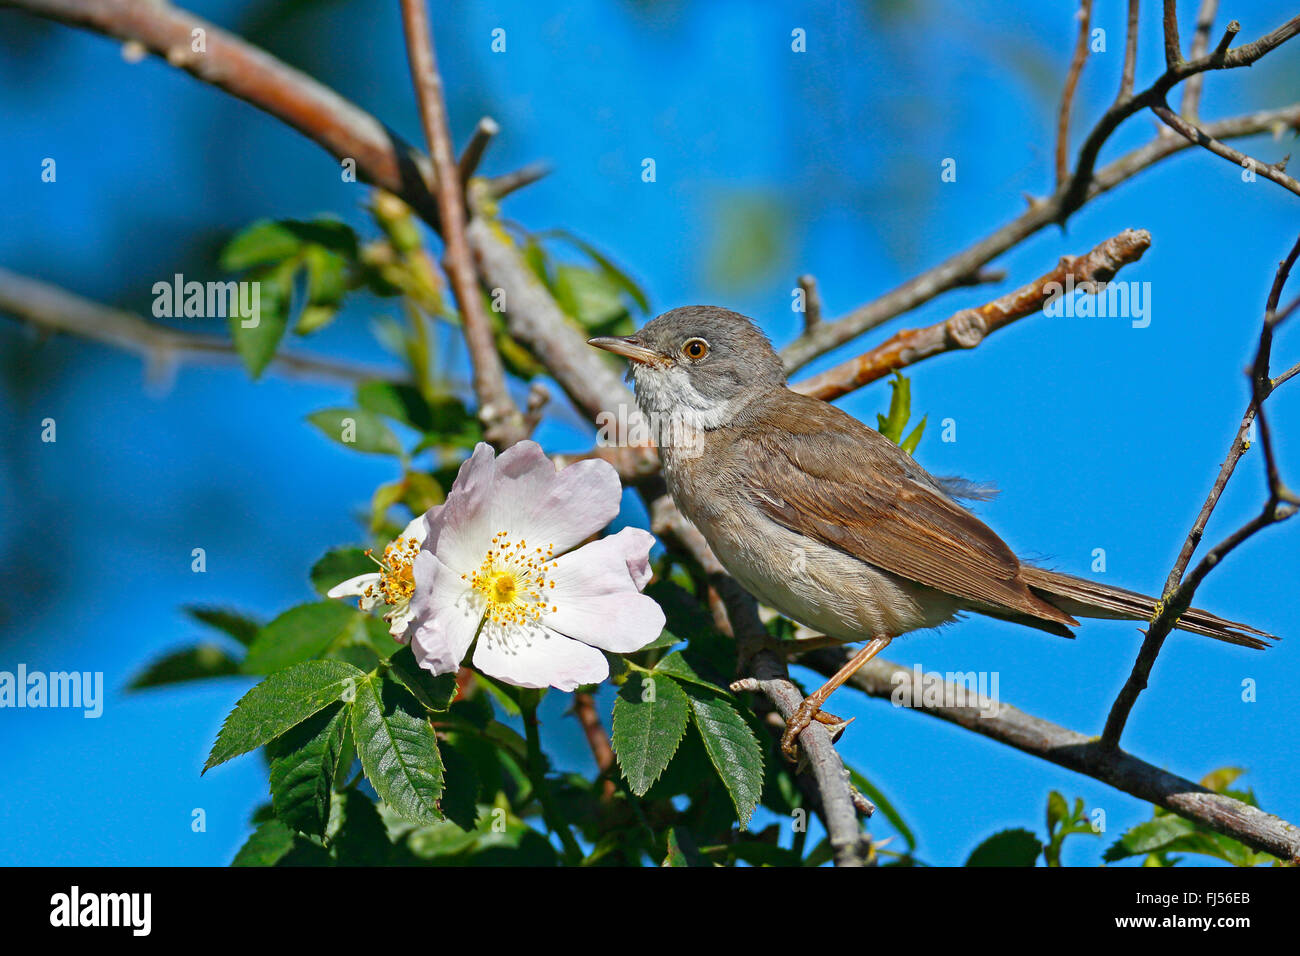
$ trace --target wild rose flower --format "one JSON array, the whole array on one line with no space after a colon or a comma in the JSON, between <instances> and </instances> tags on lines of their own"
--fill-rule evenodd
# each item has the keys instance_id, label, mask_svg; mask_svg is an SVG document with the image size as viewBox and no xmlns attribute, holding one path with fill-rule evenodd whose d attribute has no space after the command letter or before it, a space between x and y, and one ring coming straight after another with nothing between
<instances>
[{"instance_id":1,"label":"wild rose flower","mask_svg":"<svg viewBox=\"0 0 1300 956\"><path fill-rule=\"evenodd\" d=\"M412 618L411 599L414 592L413 564L427 533L426 515L421 515L409 523L400 536L385 547L383 560L375 559L380 570L353 577L328 590L327 596L331 598L358 596L360 609L368 612L382 603L391 607L383 618L390 623L390 635L403 644L407 642L407 630Z\"/></svg>"},{"instance_id":2,"label":"wild rose flower","mask_svg":"<svg viewBox=\"0 0 1300 956\"><path fill-rule=\"evenodd\" d=\"M445 502L414 521L385 553L383 572L346 581L329 594L362 593L362 601L405 597L407 603L391 613L392 634L400 641L410 640L418 662L436 675L456 672L472 644L474 666L485 674L519 687L552 687L567 691L608 677L608 664L601 651L629 654L658 638L666 619L655 601L640 592L650 579L649 552L655 539L648 532L632 527L572 550L617 516L622 489L614 467L600 460L577 462L559 471L535 442L524 441L497 456L489 445L481 442L461 468ZM413 540L420 548L409 562Z\"/></svg>"}]
</instances>

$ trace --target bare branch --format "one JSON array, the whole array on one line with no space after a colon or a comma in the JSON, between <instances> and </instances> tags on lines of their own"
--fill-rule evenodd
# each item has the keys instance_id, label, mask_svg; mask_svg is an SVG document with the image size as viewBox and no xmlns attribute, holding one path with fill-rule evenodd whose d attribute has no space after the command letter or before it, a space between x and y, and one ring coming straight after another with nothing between
<instances>
[{"instance_id":1,"label":"bare branch","mask_svg":"<svg viewBox=\"0 0 1300 956\"><path fill-rule=\"evenodd\" d=\"M491 140L500 130L499 125L490 117L482 117L477 125L470 141L465 148L457 164L460 183L465 184L474 175Z\"/></svg>"},{"instance_id":2,"label":"bare branch","mask_svg":"<svg viewBox=\"0 0 1300 956\"><path fill-rule=\"evenodd\" d=\"M1058 117L1055 162L1057 189L1065 183L1069 176L1068 149L1070 114L1077 85L1088 56L1088 43L1091 24L1092 0L1080 0L1080 7L1076 16L1079 21L1075 47L1064 86Z\"/></svg>"},{"instance_id":3,"label":"bare branch","mask_svg":"<svg viewBox=\"0 0 1300 956\"><path fill-rule=\"evenodd\" d=\"M551 172L551 168L548 164L535 161L513 172L487 180L489 194L495 199L499 199L513 192L539 181Z\"/></svg>"},{"instance_id":4,"label":"bare branch","mask_svg":"<svg viewBox=\"0 0 1300 956\"><path fill-rule=\"evenodd\" d=\"M0 310L40 330L69 334L143 357L153 375L180 364L211 364L237 366L242 364L234 345L228 337L183 332L151 322L133 313L102 305L47 283L0 268ZM391 371L279 350L269 368L291 376L353 385L372 379L392 381L405 380Z\"/></svg>"},{"instance_id":5,"label":"bare branch","mask_svg":"<svg viewBox=\"0 0 1300 956\"><path fill-rule=\"evenodd\" d=\"M1279 265L1268 299L1256 357L1248 373L1251 383L1251 399L1224 463L1167 579L1162 599L1147 631L1132 670L1109 712L1101 740L1102 746L1116 749L1131 711L1147 682L1156 659L1179 616L1189 608L1197 588L1206 575L1240 544L1259 531L1294 514L1298 500L1281 484L1264 415L1264 402L1277 386L1269 377L1272 337L1279 319L1277 307L1292 266L1300 255L1300 238ZM1248 445L1246 438L1252 419L1257 419L1266 461L1268 497L1260 514L1208 552L1184 581L1182 575L1228 480ZM1290 508L1279 507L1283 501L1291 502Z\"/></svg>"},{"instance_id":6,"label":"bare branch","mask_svg":"<svg viewBox=\"0 0 1300 956\"><path fill-rule=\"evenodd\" d=\"M1122 69L1121 86L1117 101L1124 101L1132 95L1135 81L1139 19L1139 0L1128 0L1126 39L1124 64Z\"/></svg>"},{"instance_id":7,"label":"bare branch","mask_svg":"<svg viewBox=\"0 0 1300 956\"><path fill-rule=\"evenodd\" d=\"M1208 51L1209 37L1217 11L1218 0L1202 0L1197 16L1196 27L1189 55L1194 60L1204 55ZM1205 74L1197 74L1187 80L1184 85L1180 111L1190 122L1195 123L1198 117L1200 96Z\"/></svg>"},{"instance_id":8,"label":"bare branch","mask_svg":"<svg viewBox=\"0 0 1300 956\"><path fill-rule=\"evenodd\" d=\"M1248 846L1290 862L1300 862L1300 829L1284 820L1228 796L1217 794L1124 752L1106 747L1095 739L1031 715L1003 702L991 712L986 702L949 704L945 702L969 700L968 688L946 682L943 694L922 693L922 688L914 686L914 671L877 658L858 671L848 683L872 697L890 701L904 687L916 711L957 725L1041 759L1085 775L1231 837ZM831 675L848 660L849 652L843 649L814 651L799 661L824 675ZM946 703L934 703L936 696Z\"/></svg>"},{"instance_id":9,"label":"bare branch","mask_svg":"<svg viewBox=\"0 0 1300 956\"><path fill-rule=\"evenodd\" d=\"M817 326L822 321L822 304L820 294L815 277L809 273L799 277L798 284L803 292L804 302L804 308L803 327L805 332Z\"/></svg>"},{"instance_id":10,"label":"bare branch","mask_svg":"<svg viewBox=\"0 0 1300 956\"><path fill-rule=\"evenodd\" d=\"M1099 245L1086 255L1077 257L1062 257L1056 268L1033 282L978 308L960 310L946 320L924 328L901 331L868 352L791 386L796 391L830 401L902 368L946 351L975 348L989 335L1021 318L1038 313L1047 301L1061 294L1068 284L1096 293L1100 291L1096 284L1107 282L1124 266L1140 259L1150 244L1150 234L1144 230L1129 229Z\"/></svg>"},{"instance_id":11,"label":"bare branch","mask_svg":"<svg viewBox=\"0 0 1300 956\"><path fill-rule=\"evenodd\" d=\"M1152 111L1167 125L1190 141L1242 168L1250 169L1300 196L1300 181L1284 173L1284 164L1266 164L1207 135L1190 122L1176 114L1164 104L1151 106Z\"/></svg>"},{"instance_id":12,"label":"bare branch","mask_svg":"<svg viewBox=\"0 0 1300 956\"><path fill-rule=\"evenodd\" d=\"M479 403L478 413L488 440L499 448L507 447L526 435L523 417L507 390L503 365L480 292L477 275L465 234L465 211L462 201L461 180L451 145L441 78L438 71L425 0L402 0L403 24L412 77L435 172L434 189L445 241L444 265L458 305L473 372L473 387Z\"/></svg>"},{"instance_id":13,"label":"bare branch","mask_svg":"<svg viewBox=\"0 0 1300 956\"><path fill-rule=\"evenodd\" d=\"M1168 70L1175 70L1184 62L1181 54L1176 5L1176 0L1164 0L1163 7L1163 22L1164 44L1166 66Z\"/></svg>"}]
</instances>

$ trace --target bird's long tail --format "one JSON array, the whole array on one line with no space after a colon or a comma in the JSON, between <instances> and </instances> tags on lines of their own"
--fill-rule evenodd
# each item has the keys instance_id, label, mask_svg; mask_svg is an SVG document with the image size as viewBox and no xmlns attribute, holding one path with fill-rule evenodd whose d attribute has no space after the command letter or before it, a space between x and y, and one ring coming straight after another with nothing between
<instances>
[{"instance_id":1,"label":"bird's long tail","mask_svg":"<svg viewBox=\"0 0 1300 956\"><path fill-rule=\"evenodd\" d=\"M1022 565L1022 579L1039 596L1068 614L1083 617L1140 620L1150 620L1155 612L1156 600L1150 596L1077 577ZM1224 619L1201 609L1190 608L1177 620L1176 628L1240 646L1262 649L1272 646L1267 642L1280 639L1274 635L1243 624Z\"/></svg>"}]
</instances>

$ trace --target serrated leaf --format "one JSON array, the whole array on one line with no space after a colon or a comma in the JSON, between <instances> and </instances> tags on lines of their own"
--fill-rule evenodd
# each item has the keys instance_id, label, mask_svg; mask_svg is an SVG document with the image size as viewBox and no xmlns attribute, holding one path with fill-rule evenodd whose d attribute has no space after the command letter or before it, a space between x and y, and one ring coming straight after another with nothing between
<instances>
[{"instance_id":1,"label":"serrated leaf","mask_svg":"<svg viewBox=\"0 0 1300 956\"><path fill-rule=\"evenodd\" d=\"M654 678L652 686L641 674L634 674L620 689L614 708L612 743L624 776L636 796L643 796L660 776L671 760L684 736L689 718L689 705L686 694L675 681L667 677Z\"/></svg>"},{"instance_id":2,"label":"serrated leaf","mask_svg":"<svg viewBox=\"0 0 1300 956\"><path fill-rule=\"evenodd\" d=\"M762 749L751 728L740 714L727 700L697 685L688 685L685 690L690 702L691 711L711 762L722 780L735 808L741 829L746 829L753 812L761 797L763 778L763 758Z\"/></svg>"},{"instance_id":3,"label":"serrated leaf","mask_svg":"<svg viewBox=\"0 0 1300 956\"><path fill-rule=\"evenodd\" d=\"M444 712L449 709L457 693L456 674L434 675L419 665L410 646L406 645L397 650L388 660L390 674L404 685L421 704L433 711Z\"/></svg>"},{"instance_id":4,"label":"serrated leaf","mask_svg":"<svg viewBox=\"0 0 1300 956\"><path fill-rule=\"evenodd\" d=\"M712 670L706 662L696 659L688 652L674 651L658 662L653 669L654 675L665 674L681 682L692 684L709 689L721 695L730 696L729 691L719 683L707 678L714 676Z\"/></svg>"},{"instance_id":5,"label":"serrated leaf","mask_svg":"<svg viewBox=\"0 0 1300 956\"><path fill-rule=\"evenodd\" d=\"M1164 848L1179 838L1194 833L1196 829L1194 824L1184 818L1171 815L1156 818L1136 825L1125 832L1103 855L1104 862L1114 862L1133 856L1156 852Z\"/></svg>"},{"instance_id":6,"label":"serrated leaf","mask_svg":"<svg viewBox=\"0 0 1300 956\"><path fill-rule=\"evenodd\" d=\"M186 614L198 621L225 633L247 647L252 642L261 626L257 620L241 613L227 609L191 605L183 608Z\"/></svg>"},{"instance_id":7,"label":"serrated leaf","mask_svg":"<svg viewBox=\"0 0 1300 956\"><path fill-rule=\"evenodd\" d=\"M351 628L361 615L356 609L340 601L322 601L297 606L284 612L261 629L249 648L249 652L241 666L245 674L268 674L288 666L320 655Z\"/></svg>"},{"instance_id":8,"label":"serrated leaf","mask_svg":"<svg viewBox=\"0 0 1300 956\"><path fill-rule=\"evenodd\" d=\"M364 409L328 408L310 414L305 418L329 438L347 448L367 453L399 456L404 452L400 440L379 415Z\"/></svg>"},{"instance_id":9,"label":"serrated leaf","mask_svg":"<svg viewBox=\"0 0 1300 956\"><path fill-rule=\"evenodd\" d=\"M270 743L267 750L270 756L270 786L274 811L279 819L293 829L311 835L324 835L328 821L335 773L349 719L349 706L342 705L316 714Z\"/></svg>"},{"instance_id":10,"label":"serrated leaf","mask_svg":"<svg viewBox=\"0 0 1300 956\"><path fill-rule=\"evenodd\" d=\"M419 704L395 683L369 678L360 682L352 709L352 730L364 771L379 796L403 819L420 824L437 823L444 818L437 804L443 790L444 772L435 734L427 719L419 711Z\"/></svg>"},{"instance_id":11,"label":"serrated leaf","mask_svg":"<svg viewBox=\"0 0 1300 956\"><path fill-rule=\"evenodd\" d=\"M332 587L359 575L375 572L379 569L373 560L365 554L365 550L357 547L332 549L315 562L310 571L310 577L313 587L323 598Z\"/></svg>"},{"instance_id":12,"label":"serrated leaf","mask_svg":"<svg viewBox=\"0 0 1300 956\"><path fill-rule=\"evenodd\" d=\"M1042 845L1036 835L1022 827L999 832L986 839L973 850L964 865L968 867L990 866L1007 867L1033 867L1042 849Z\"/></svg>"},{"instance_id":13,"label":"serrated leaf","mask_svg":"<svg viewBox=\"0 0 1300 956\"><path fill-rule=\"evenodd\" d=\"M245 694L225 720L203 769L204 771L269 742L336 701L346 700L353 695L358 682L365 674L353 666L339 661L320 660L304 662L271 675Z\"/></svg>"},{"instance_id":14,"label":"serrated leaf","mask_svg":"<svg viewBox=\"0 0 1300 956\"><path fill-rule=\"evenodd\" d=\"M136 690L202 679L240 674L240 663L219 647L212 644L200 644L195 646L176 651L158 658L128 684L127 690Z\"/></svg>"},{"instance_id":15,"label":"serrated leaf","mask_svg":"<svg viewBox=\"0 0 1300 956\"><path fill-rule=\"evenodd\" d=\"M234 867L272 867L283 858L294 847L295 837L293 832L276 818L263 822L257 827L237 853L230 865Z\"/></svg>"}]
</instances>

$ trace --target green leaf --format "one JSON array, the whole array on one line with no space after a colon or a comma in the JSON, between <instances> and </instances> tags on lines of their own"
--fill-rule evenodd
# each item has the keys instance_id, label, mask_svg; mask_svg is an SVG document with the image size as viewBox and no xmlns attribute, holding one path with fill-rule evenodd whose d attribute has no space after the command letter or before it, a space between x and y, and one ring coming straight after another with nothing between
<instances>
[{"instance_id":1,"label":"green leaf","mask_svg":"<svg viewBox=\"0 0 1300 956\"><path fill-rule=\"evenodd\" d=\"M433 409L418 389L410 385L379 381L366 381L359 386L356 393L358 405L364 409L400 422L421 431L429 431L436 428Z\"/></svg>"},{"instance_id":2,"label":"green leaf","mask_svg":"<svg viewBox=\"0 0 1300 956\"><path fill-rule=\"evenodd\" d=\"M457 693L456 674L434 675L419 665L410 646L402 647L389 658L390 674L402 684L424 706L432 711L443 712L448 710Z\"/></svg>"},{"instance_id":3,"label":"green leaf","mask_svg":"<svg viewBox=\"0 0 1300 956\"><path fill-rule=\"evenodd\" d=\"M1042 845L1036 835L1022 827L999 832L986 839L973 850L965 863L967 867L989 866L1004 867L1033 867L1042 849Z\"/></svg>"},{"instance_id":4,"label":"green leaf","mask_svg":"<svg viewBox=\"0 0 1300 956\"><path fill-rule=\"evenodd\" d=\"M304 662L271 675L245 694L225 720L204 767L204 771L269 742L334 702L348 699L354 694L359 679L364 678L364 673L348 664L339 661L319 660Z\"/></svg>"},{"instance_id":5,"label":"green leaf","mask_svg":"<svg viewBox=\"0 0 1300 956\"><path fill-rule=\"evenodd\" d=\"M598 327L625 316L627 312L620 287L604 273L578 266L563 264L556 267L553 288L557 301L566 312L588 329Z\"/></svg>"},{"instance_id":6,"label":"green leaf","mask_svg":"<svg viewBox=\"0 0 1300 956\"><path fill-rule=\"evenodd\" d=\"M367 777L379 795L399 816L411 822L425 824L439 822L444 818L437 804L443 790L443 767L434 731L429 722L419 711L419 704L396 684L371 677L360 682L352 709L352 727L358 753Z\"/></svg>"},{"instance_id":7,"label":"green leaf","mask_svg":"<svg viewBox=\"0 0 1300 956\"><path fill-rule=\"evenodd\" d=\"M910 455L913 455L918 444L923 434L928 416L925 416L912 432L900 443L900 447Z\"/></svg>"},{"instance_id":8,"label":"green leaf","mask_svg":"<svg viewBox=\"0 0 1300 956\"><path fill-rule=\"evenodd\" d=\"M231 610L191 605L184 608L185 613L194 619L227 634L245 646L251 644L261 626L255 619Z\"/></svg>"},{"instance_id":9,"label":"green leaf","mask_svg":"<svg viewBox=\"0 0 1300 956\"><path fill-rule=\"evenodd\" d=\"M336 641L343 637L360 616L357 610L344 602L330 600L301 605L284 612L261 629L252 644L242 666L243 672L251 674L267 674L288 666L320 655Z\"/></svg>"},{"instance_id":10,"label":"green leaf","mask_svg":"<svg viewBox=\"0 0 1300 956\"><path fill-rule=\"evenodd\" d=\"M293 848L295 840L294 832L277 819L271 819L260 824L237 853L231 864L232 867L272 867Z\"/></svg>"},{"instance_id":11,"label":"green leaf","mask_svg":"<svg viewBox=\"0 0 1300 956\"><path fill-rule=\"evenodd\" d=\"M232 313L227 320L236 350L252 378L257 379L273 359L276 351L287 329L293 293L293 266L289 264L256 275L247 280L258 283L257 316L242 316Z\"/></svg>"},{"instance_id":12,"label":"green leaf","mask_svg":"<svg viewBox=\"0 0 1300 956\"><path fill-rule=\"evenodd\" d=\"M746 829L753 812L761 797L763 778L763 760L762 749L750 726L727 700L697 685L688 685L685 689L696 725L699 730L710 760L722 780L735 807L741 830Z\"/></svg>"},{"instance_id":13,"label":"green leaf","mask_svg":"<svg viewBox=\"0 0 1300 956\"><path fill-rule=\"evenodd\" d=\"M1047 826L1049 835L1054 831L1055 827L1069 820L1070 816L1068 805L1064 797L1058 792L1054 790L1049 793L1047 808Z\"/></svg>"},{"instance_id":14,"label":"green leaf","mask_svg":"<svg viewBox=\"0 0 1300 956\"><path fill-rule=\"evenodd\" d=\"M648 313L650 309L649 301L641 288L609 258L603 254L594 246L566 230L551 230L546 234L568 241L580 249L590 258L599 265L606 277L629 295L643 313ZM539 275L546 282L545 272ZM528 246L524 254L528 256ZM529 244L533 245L531 238Z\"/></svg>"},{"instance_id":15,"label":"green leaf","mask_svg":"<svg viewBox=\"0 0 1300 956\"><path fill-rule=\"evenodd\" d=\"M1201 786L1217 793L1224 793L1241 776L1246 772L1243 768L1228 766L1213 770L1200 781Z\"/></svg>"},{"instance_id":16,"label":"green leaf","mask_svg":"<svg viewBox=\"0 0 1300 956\"><path fill-rule=\"evenodd\" d=\"M852 784L871 801L903 838L907 845L909 853L916 850L916 840L915 836L896 808L872 782L857 770L850 767L849 771Z\"/></svg>"},{"instance_id":17,"label":"green leaf","mask_svg":"<svg viewBox=\"0 0 1300 956\"><path fill-rule=\"evenodd\" d=\"M898 444L902 436L902 432L910 416L910 381L900 373L896 372L894 378L889 382L891 389L891 398L888 416L877 414L878 430L893 443Z\"/></svg>"},{"instance_id":18,"label":"green leaf","mask_svg":"<svg viewBox=\"0 0 1300 956\"><path fill-rule=\"evenodd\" d=\"M621 687L614 707L612 741L621 769L633 792L638 796L643 796L671 761L685 733L689 717L689 705L686 695L675 681L667 677L644 678L639 674L635 674Z\"/></svg>"},{"instance_id":19,"label":"green leaf","mask_svg":"<svg viewBox=\"0 0 1300 956\"><path fill-rule=\"evenodd\" d=\"M478 800L480 783L473 761L445 742L439 747L445 768L446 788L438 805L447 818L465 831L474 830L478 817Z\"/></svg>"},{"instance_id":20,"label":"green leaf","mask_svg":"<svg viewBox=\"0 0 1300 956\"><path fill-rule=\"evenodd\" d=\"M379 566L360 547L335 548L321 557L311 568L310 577L314 589L323 597L335 586L356 576L377 571Z\"/></svg>"},{"instance_id":21,"label":"green leaf","mask_svg":"<svg viewBox=\"0 0 1300 956\"><path fill-rule=\"evenodd\" d=\"M729 696L729 691L718 683L708 679L700 673L702 671L712 677L714 673L707 663L696 658L688 652L675 651L666 656L655 665L653 671L654 675L665 674L679 681L703 687L722 695Z\"/></svg>"},{"instance_id":22,"label":"green leaf","mask_svg":"<svg viewBox=\"0 0 1300 956\"><path fill-rule=\"evenodd\" d=\"M687 828L680 826L673 826L667 833L667 852L661 867L702 867L710 864L701 856Z\"/></svg>"},{"instance_id":23,"label":"green leaf","mask_svg":"<svg viewBox=\"0 0 1300 956\"><path fill-rule=\"evenodd\" d=\"M344 446L362 452L398 456L402 455L403 449L401 442L379 415L363 409L329 408L309 414L306 419L331 439Z\"/></svg>"},{"instance_id":24,"label":"green leaf","mask_svg":"<svg viewBox=\"0 0 1300 956\"><path fill-rule=\"evenodd\" d=\"M219 255L219 264L225 271L236 272L260 265L276 264L299 253L302 243L301 239L284 223L266 219L255 222L238 233L228 242Z\"/></svg>"},{"instance_id":25,"label":"green leaf","mask_svg":"<svg viewBox=\"0 0 1300 956\"><path fill-rule=\"evenodd\" d=\"M1195 825L1182 817L1167 815L1140 823L1126 831L1119 840L1106 850L1102 857L1105 862L1114 862L1133 856L1156 852L1167 847L1179 838L1196 833Z\"/></svg>"},{"instance_id":26,"label":"green leaf","mask_svg":"<svg viewBox=\"0 0 1300 956\"><path fill-rule=\"evenodd\" d=\"M128 684L127 690L136 690L202 679L240 674L240 663L230 656L221 648L212 644L201 644L165 655L154 661Z\"/></svg>"},{"instance_id":27,"label":"green leaf","mask_svg":"<svg viewBox=\"0 0 1300 956\"><path fill-rule=\"evenodd\" d=\"M328 822L335 772L348 723L349 707L342 705L316 714L270 743L267 750L270 757L270 786L274 810L278 818L288 826L306 834L323 836Z\"/></svg>"}]
</instances>

